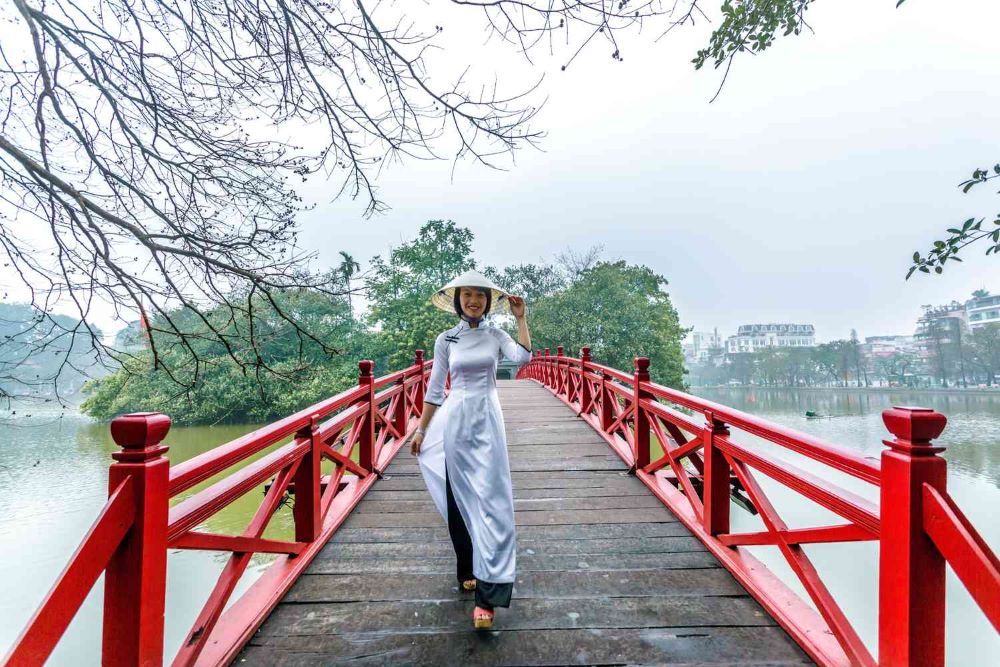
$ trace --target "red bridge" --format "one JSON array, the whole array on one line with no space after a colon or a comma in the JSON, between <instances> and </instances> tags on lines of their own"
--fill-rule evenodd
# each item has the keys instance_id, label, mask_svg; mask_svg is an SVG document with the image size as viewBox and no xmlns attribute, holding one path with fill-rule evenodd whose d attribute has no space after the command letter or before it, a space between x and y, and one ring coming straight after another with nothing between
<instances>
[{"instance_id":1,"label":"red bridge","mask_svg":"<svg viewBox=\"0 0 1000 667\"><path fill-rule=\"evenodd\" d=\"M104 576L103 665L116 666L163 664L167 549L212 550L232 554L172 663L178 665L366 663L483 664L815 662L822 665L942 665L945 653L945 571L949 565L996 630L1000 631L1000 562L948 494L946 463L932 442L945 429L945 416L921 408L892 408L882 415L889 432L880 461L741 412L650 382L648 359L638 358L631 374L593 362L586 347L578 358L537 354L513 381L501 382L517 507L519 576L509 616L499 613L493 633L475 634L467 623L471 600L458 599L444 521L433 509L411 456L395 457L417 423L431 366L419 349L412 367L375 379L371 361L361 361L357 387L176 466L166 460L169 417L155 413L128 414L113 421L110 431L121 450L112 456L107 504L5 660L8 665L43 665L102 572ZM802 544L877 541L879 554L877 646L866 646L804 551ZM759 480L762 475L840 517L834 524L789 529ZM263 486L263 501L242 535L222 535L198 530L211 515ZM879 489L878 504L773 455L776 446ZM748 551L754 545L775 545L809 597L804 600ZM263 533L287 491L294 491L294 537L266 540ZM269 568L231 605L230 599L253 554L277 554ZM734 533L729 522L734 499L761 517L765 530ZM771 443L768 448L737 440L729 427ZM170 501L199 485L206 486L178 502Z\"/></svg>"}]
</instances>

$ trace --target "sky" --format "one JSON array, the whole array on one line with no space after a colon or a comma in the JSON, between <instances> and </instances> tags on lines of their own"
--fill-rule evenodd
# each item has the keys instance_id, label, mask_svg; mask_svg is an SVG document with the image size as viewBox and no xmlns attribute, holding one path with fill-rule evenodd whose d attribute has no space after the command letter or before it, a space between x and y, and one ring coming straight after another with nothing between
<instances>
[{"instance_id":1,"label":"sky","mask_svg":"<svg viewBox=\"0 0 1000 667\"><path fill-rule=\"evenodd\" d=\"M485 24L477 13L458 7L421 5L414 18L443 25L442 50L428 54L428 68L439 84L469 67L469 80L498 81L503 91L520 91L542 77L534 102L545 102L532 127L547 133L538 149L520 149L507 170L493 170L468 162L410 160L386 165L376 183L390 211L365 218L365 202L333 197L338 185L313 179L300 192L313 208L301 216L301 245L316 252L315 269L338 264L340 251L352 253L365 269L370 258L414 237L426 219L451 219L475 233L474 258L479 267L551 261L558 252L603 246L602 258L647 265L665 277L683 326L732 335L740 324L786 322L815 325L819 341L858 335L912 334L922 305L964 300L978 287L1000 293L1000 258L983 257L984 245L970 247L942 276L919 276L903 281L914 250L924 251L949 228L972 216L995 216L1000 210L996 188L981 187L964 196L956 186L976 169L1000 162L1000 41L1000 3L995 0L909 0L897 9L895 0L825 0L815 2L807 15L814 32L781 39L763 54L737 59L718 98L719 70L694 70L691 59L707 43L713 24L702 21L659 38L658 29L619 34L622 61L613 60L607 43L595 41L563 71L571 50L534 51L531 65L512 48L483 39ZM104 310L98 318L106 332L120 327ZM706 0L704 7L717 19L720 0ZM11 276L0 275L0 288L12 288Z\"/></svg>"},{"instance_id":2,"label":"sky","mask_svg":"<svg viewBox=\"0 0 1000 667\"><path fill-rule=\"evenodd\" d=\"M648 265L668 279L668 288L683 325L730 335L743 323L788 322L815 324L820 341L847 337L853 328L862 336L912 333L922 304L964 300L979 286L1000 293L1000 263L973 246L941 276L904 278L914 250L924 251L958 221L1000 212L996 188L963 195L956 186L976 168L1000 161L1000 41L1000 4L993 0L909 1L896 10L894 0L839 0L815 3L808 13L814 32L784 39L763 54L737 59L717 101L710 102L721 80L718 70L694 70L690 60L707 39L711 25L676 31L659 41L655 30L624 38L621 63L611 59L606 44L594 44L564 72L565 50L528 68L514 51L495 49L471 64L474 72L499 72L500 82L513 86L542 74L545 103L534 126L547 132L539 150L521 150L509 171L490 170L465 162L411 162L389 166L377 183L391 211L364 220L361 201L329 201L331 186L311 184L303 194L318 207L303 217L303 244L318 251L320 264L337 264L340 249L363 261L413 237L427 219L451 219L475 233L475 259L480 266L549 261L560 251L603 245L603 257ZM476 20L458 25L478 38Z\"/></svg>"}]
</instances>

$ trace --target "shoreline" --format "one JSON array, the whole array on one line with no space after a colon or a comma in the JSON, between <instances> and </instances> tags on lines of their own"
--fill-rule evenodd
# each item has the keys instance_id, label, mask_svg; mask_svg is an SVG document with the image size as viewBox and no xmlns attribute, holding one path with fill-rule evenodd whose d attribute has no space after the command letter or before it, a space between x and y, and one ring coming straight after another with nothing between
<instances>
[{"instance_id":1,"label":"shoreline","mask_svg":"<svg viewBox=\"0 0 1000 667\"><path fill-rule=\"evenodd\" d=\"M966 388L918 388L896 387L809 387L787 386L740 385L738 386L716 385L712 386L690 386L690 392L703 389L720 390L787 390L817 392L846 392L844 391L867 393L890 393L903 394L907 393L930 394L979 395L1000 397L1000 389Z\"/></svg>"}]
</instances>

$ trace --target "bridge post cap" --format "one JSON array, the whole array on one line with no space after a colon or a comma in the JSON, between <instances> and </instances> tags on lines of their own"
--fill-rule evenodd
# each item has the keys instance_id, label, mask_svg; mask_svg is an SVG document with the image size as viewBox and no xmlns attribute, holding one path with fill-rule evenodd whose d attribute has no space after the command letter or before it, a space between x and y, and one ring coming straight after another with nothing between
<instances>
[{"instance_id":1,"label":"bridge post cap","mask_svg":"<svg viewBox=\"0 0 1000 667\"><path fill-rule=\"evenodd\" d=\"M884 440L883 443L894 450L916 454L931 454L944 451L945 447L931 446L930 442L940 436L948 422L946 416L928 408L900 406L895 406L882 412L882 417L886 428L895 436L894 440Z\"/></svg>"},{"instance_id":2,"label":"bridge post cap","mask_svg":"<svg viewBox=\"0 0 1000 667\"><path fill-rule=\"evenodd\" d=\"M374 366L374 362L370 360L362 360L358 362L359 371L361 375L366 376L371 376Z\"/></svg>"},{"instance_id":3,"label":"bridge post cap","mask_svg":"<svg viewBox=\"0 0 1000 667\"><path fill-rule=\"evenodd\" d=\"M582 347L581 348L581 357L588 359L590 358L591 350L590 346L584 346Z\"/></svg>"},{"instance_id":4,"label":"bridge post cap","mask_svg":"<svg viewBox=\"0 0 1000 667\"><path fill-rule=\"evenodd\" d=\"M550 355L550 349L551 348L547 347L543 349L546 356Z\"/></svg>"},{"instance_id":5,"label":"bridge post cap","mask_svg":"<svg viewBox=\"0 0 1000 667\"><path fill-rule=\"evenodd\" d=\"M123 451L113 453L112 457L118 461L139 462L150 460L167 451L167 447L160 445L169 431L171 424L169 416L154 412L141 412L123 415L113 419L110 426L112 438Z\"/></svg>"},{"instance_id":6,"label":"bridge post cap","mask_svg":"<svg viewBox=\"0 0 1000 667\"><path fill-rule=\"evenodd\" d=\"M647 372L649 368L650 364L650 359L647 357L635 357L634 360L634 366L637 371L643 372Z\"/></svg>"},{"instance_id":7,"label":"bridge post cap","mask_svg":"<svg viewBox=\"0 0 1000 667\"><path fill-rule=\"evenodd\" d=\"M557 355L559 356L563 356L564 352L564 348L562 345L558 345L560 346L557 346Z\"/></svg>"},{"instance_id":8,"label":"bridge post cap","mask_svg":"<svg viewBox=\"0 0 1000 667\"><path fill-rule=\"evenodd\" d=\"M416 349L415 352L415 357L418 362L423 360L425 351L422 349Z\"/></svg>"}]
</instances>

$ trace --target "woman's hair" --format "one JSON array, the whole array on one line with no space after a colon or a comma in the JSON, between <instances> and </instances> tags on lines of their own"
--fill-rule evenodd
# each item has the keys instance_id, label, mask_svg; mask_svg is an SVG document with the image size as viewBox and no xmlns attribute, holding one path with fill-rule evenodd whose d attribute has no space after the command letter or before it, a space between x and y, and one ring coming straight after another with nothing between
<instances>
[{"instance_id":1,"label":"woman's hair","mask_svg":"<svg viewBox=\"0 0 1000 667\"><path fill-rule=\"evenodd\" d=\"M486 288L476 287L470 287L470 289L477 289L486 296L486 304L482 316L485 317L490 311L492 303L492 290ZM454 311L459 318L462 318L463 314L461 306L460 295L462 287L460 286L455 288L453 300Z\"/></svg>"}]
</instances>

